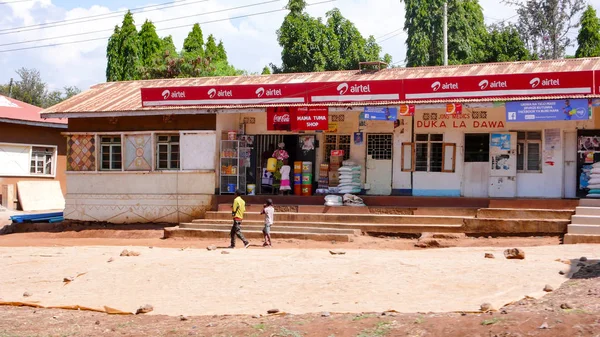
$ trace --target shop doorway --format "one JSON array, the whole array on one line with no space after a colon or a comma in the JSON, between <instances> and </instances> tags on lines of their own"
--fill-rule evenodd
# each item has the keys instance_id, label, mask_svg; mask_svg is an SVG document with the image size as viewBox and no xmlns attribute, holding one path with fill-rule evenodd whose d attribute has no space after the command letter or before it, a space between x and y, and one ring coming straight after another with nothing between
<instances>
[{"instance_id":1,"label":"shop doorway","mask_svg":"<svg viewBox=\"0 0 600 337\"><path fill-rule=\"evenodd\" d=\"M577 190L577 151L573 150L577 148L577 133L574 131L570 132L565 132L564 163L564 198L576 198Z\"/></svg>"},{"instance_id":2,"label":"shop doorway","mask_svg":"<svg viewBox=\"0 0 600 337\"><path fill-rule=\"evenodd\" d=\"M284 135L255 135L255 145L252 156L251 165L251 170L256 178L254 179L256 187L256 194L270 195L278 193L278 182L272 173L266 170L268 158L271 158L279 143L285 143L285 149L289 155L288 164L292 169L290 176L292 186L293 188L294 180L293 166L295 161L312 162L312 189L314 192L316 184L315 180L316 158L316 139L315 135L298 134L288 134ZM312 143L306 141L306 137L312 139Z\"/></svg>"},{"instance_id":3,"label":"shop doorway","mask_svg":"<svg viewBox=\"0 0 600 337\"><path fill-rule=\"evenodd\" d=\"M372 195L391 195L392 191L392 181L393 135L391 134L367 134L367 147L366 170L366 182L368 186L367 194Z\"/></svg>"},{"instance_id":4,"label":"shop doorway","mask_svg":"<svg viewBox=\"0 0 600 337\"><path fill-rule=\"evenodd\" d=\"M509 133L494 133L490 134L490 165L489 192L489 197L499 197L514 198L517 194L517 166L519 165L517 153L522 154L525 152L522 148L517 149L517 132L511 132Z\"/></svg>"},{"instance_id":5,"label":"shop doorway","mask_svg":"<svg viewBox=\"0 0 600 337\"><path fill-rule=\"evenodd\" d=\"M465 134L464 143L464 169L462 191L463 197L487 197L490 173L489 165L490 157L489 153L490 147L490 137L489 133L473 133L469 134Z\"/></svg>"}]
</instances>

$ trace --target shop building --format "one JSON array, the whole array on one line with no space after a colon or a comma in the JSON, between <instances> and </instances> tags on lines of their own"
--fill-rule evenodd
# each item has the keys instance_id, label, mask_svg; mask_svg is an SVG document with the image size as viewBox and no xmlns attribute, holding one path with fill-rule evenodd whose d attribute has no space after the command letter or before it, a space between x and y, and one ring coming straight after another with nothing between
<instances>
[{"instance_id":1,"label":"shop building","mask_svg":"<svg viewBox=\"0 0 600 337\"><path fill-rule=\"evenodd\" d=\"M578 182L586 162L578 150L578 136L595 140L599 111L595 99L600 98L600 58L421 68L344 71L320 73L140 81L101 84L46 111L46 116L71 118L66 135L69 146L67 154L71 164L67 168L67 218L119 222L181 222L197 217L212 206L213 195L230 193L235 188L247 189L252 184L256 193L265 194L277 193L277 187L263 176L269 156L281 142L289 154L291 167L295 161L311 162L313 194L317 191L321 164L330 163L331 150L343 150L344 158L360 167L360 186L364 194L373 195L501 198L571 198L588 193ZM589 146L582 151L594 163L594 146Z\"/></svg>"}]
</instances>

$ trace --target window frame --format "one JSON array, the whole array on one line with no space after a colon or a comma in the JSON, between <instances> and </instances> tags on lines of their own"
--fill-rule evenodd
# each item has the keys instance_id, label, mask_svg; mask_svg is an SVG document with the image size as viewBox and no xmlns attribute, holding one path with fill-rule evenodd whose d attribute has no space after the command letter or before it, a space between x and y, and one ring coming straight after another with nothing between
<instances>
[{"instance_id":1,"label":"window frame","mask_svg":"<svg viewBox=\"0 0 600 337\"><path fill-rule=\"evenodd\" d=\"M99 143L98 150L99 152L97 157L98 167L98 171L111 172L122 171L124 170L123 163L123 138L124 138L122 134L98 134L97 136L99 140L98 145ZM120 155L120 163L119 168L113 168L113 157L114 153L112 148L119 147ZM104 168L104 161L103 157L104 153L104 147L109 147L109 168ZM108 142L103 142L103 138L109 138L112 140ZM120 142L118 143L113 140L118 137Z\"/></svg>"},{"instance_id":2,"label":"window frame","mask_svg":"<svg viewBox=\"0 0 600 337\"><path fill-rule=\"evenodd\" d=\"M517 156L517 173L543 173L543 169L542 161L543 155L542 151L543 141L542 143L543 135L543 131L522 131L517 131L517 150L516 148ZM529 144L538 144L538 170L529 170ZM519 154L522 145L523 157L523 169L519 170L518 166ZM539 139L529 139L529 133L539 133L540 136ZM518 133L525 133L525 139L519 139Z\"/></svg>"},{"instance_id":3,"label":"window frame","mask_svg":"<svg viewBox=\"0 0 600 337\"><path fill-rule=\"evenodd\" d=\"M49 146L31 145L30 154L30 170L29 175L37 177L55 177L56 173L57 151L57 146ZM48 149L51 149L50 158L48 162L47 158L43 158L44 163L43 168L44 173L31 172L32 167L32 163L34 160L34 153L36 152L40 153L43 152L38 149L44 149L44 156L48 156ZM49 163L50 165L50 172L46 174L46 168ZM35 162L36 164L34 170L37 170L37 161L38 163L37 156Z\"/></svg>"},{"instance_id":4,"label":"window frame","mask_svg":"<svg viewBox=\"0 0 600 337\"><path fill-rule=\"evenodd\" d=\"M324 162L329 162L330 160L332 150L344 150L344 160L350 160L350 154L352 147L353 135L347 134L325 134L322 148L323 148L323 154ZM340 142L340 138L344 136L349 138L348 143ZM335 143L327 142L327 137L335 137L336 141ZM348 147L344 148L340 149L341 144ZM328 148L328 145L333 145L334 148Z\"/></svg>"},{"instance_id":5,"label":"window frame","mask_svg":"<svg viewBox=\"0 0 600 337\"><path fill-rule=\"evenodd\" d=\"M155 163L154 163L156 171L181 171L181 133L156 133L154 136L155 159ZM167 145L167 167L161 167L160 162L165 160L160 159L161 152L160 149L161 145ZM172 167L173 158L172 157L173 152L171 147L176 144L178 146L176 163L177 161L177 167ZM160 137L168 137L168 141L160 141ZM172 141L171 137L178 137L176 141Z\"/></svg>"},{"instance_id":6,"label":"window frame","mask_svg":"<svg viewBox=\"0 0 600 337\"><path fill-rule=\"evenodd\" d=\"M414 172L420 172L437 173L444 172L444 144L453 144L451 143L444 143L444 133L420 133L415 135L415 145L414 168ZM440 144L442 148L442 153L440 163L440 171L431 171L432 153L432 144ZM418 169L417 164L417 149L419 144L426 144L426 150L427 148L426 157L427 162L425 170ZM419 136L423 135L427 135L427 141L421 140L417 140ZM441 140L430 140L433 138L430 136L442 136ZM455 163L456 159L454 155L454 160L453 167L455 167Z\"/></svg>"},{"instance_id":7,"label":"window frame","mask_svg":"<svg viewBox=\"0 0 600 337\"><path fill-rule=\"evenodd\" d=\"M17 173L0 173L0 176L9 177L36 177L55 178L57 173L58 147L57 145L35 144L20 143L0 142L0 146L4 145L9 146L20 147L24 149L24 151L28 151L28 159L27 164L28 170L25 172L24 170L21 174ZM35 174L31 173L31 166L32 154L33 148L49 148L53 149L52 162L52 170L51 174Z\"/></svg>"}]
</instances>

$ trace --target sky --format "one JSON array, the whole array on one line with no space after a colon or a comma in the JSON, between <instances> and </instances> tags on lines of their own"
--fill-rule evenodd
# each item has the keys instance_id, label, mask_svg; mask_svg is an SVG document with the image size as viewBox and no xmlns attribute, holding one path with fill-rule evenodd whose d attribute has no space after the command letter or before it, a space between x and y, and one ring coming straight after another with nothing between
<instances>
[{"instance_id":1,"label":"sky","mask_svg":"<svg viewBox=\"0 0 600 337\"><path fill-rule=\"evenodd\" d=\"M134 14L135 24L140 25L147 19L154 21L160 38L172 34L176 48L181 49L184 40L194 23L200 23L205 37L211 34L223 41L231 64L250 73L260 73L263 67L271 63L280 64L281 49L277 42L276 32L287 13L284 8L288 0L177 0L120 0L0 0L0 83L8 83L11 77L17 78L15 70L22 67L38 69L51 90L61 89L66 86L77 86L84 90L95 84L105 81L106 43L115 25L120 24L125 10L145 7ZM373 35L382 47L384 53L390 53L397 64L403 64L406 53L404 26L404 5L398 0L308 0L307 10L312 16L324 17L326 12L337 7L347 19L351 20L365 37ZM516 10L498 0L480 0L487 24L516 20ZM43 27L44 24L66 20L61 26ZM600 12L600 0L589 0L591 4ZM157 10L150 5L171 6ZM569 36L575 38L578 31L572 31ZM252 15L268 11L277 11L268 14ZM43 48L38 47L52 44L62 44ZM75 41L86 41L81 43L63 44ZM574 48L569 48L568 53L574 53Z\"/></svg>"}]
</instances>

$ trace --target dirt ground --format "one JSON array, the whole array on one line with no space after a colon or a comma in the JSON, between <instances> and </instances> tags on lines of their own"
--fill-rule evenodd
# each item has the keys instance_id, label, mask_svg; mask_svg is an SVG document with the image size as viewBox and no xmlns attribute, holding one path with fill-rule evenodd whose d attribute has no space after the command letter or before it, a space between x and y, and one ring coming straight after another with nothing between
<instances>
[{"instance_id":1,"label":"dirt ground","mask_svg":"<svg viewBox=\"0 0 600 337\"><path fill-rule=\"evenodd\" d=\"M274 296L269 293L282 279L288 281L289 275L282 275L255 289L265 289L265 293L255 299L257 311L254 315L216 315L188 316L183 320L177 315L157 315L161 308L155 308L155 314L118 316L94 312L20 307L0 306L0 337L17 336L289 336L487 336L600 336L600 266L595 258L600 257L600 246L588 246L584 252L590 260L578 271L576 255L580 248L556 257L570 260L562 262L552 261L533 251L547 247L526 249L526 259L548 264L553 275L563 270L571 280L555 282L548 273L548 283L556 284L556 290L538 299L526 298L488 313L455 312L437 313L426 312L415 313L381 312L394 307L343 314L328 306L319 307L306 314L267 315L264 308L273 307L286 311L298 301L302 305L303 297L289 300L290 304L270 302ZM41 255L50 247L79 250L107 249L117 251L126 247L141 251L143 255L127 259L141 258L151 251L159 257L162 250L154 248L182 248L175 251L185 254L199 247L203 253L210 254L204 248L209 244L226 245L222 240L161 240L161 230L106 230L53 233L25 233L0 236L0 263L4 265L0 283L0 293L8 284L6 277L13 270L10 265L24 248L10 247L31 247ZM373 276L363 288L373 298L397 296L377 281L382 278L391 271L371 268L366 260L372 260L371 253L400 262L397 267L418 278L426 276L426 272L444 270L444 263L430 265L422 270L412 270L410 259L398 251L413 250L416 259L442 260L446 254L450 260L455 249L429 249L415 248L415 239L359 237L352 243L340 243L285 240L276 240L272 253L315 259L311 255L331 249L346 250L345 256L328 256L322 259L336 259L333 265L345 266L344 261L354 254L362 254L365 260L353 266L363 266L358 275L373 272ZM523 261L507 261L501 255L502 247L570 246L556 246L560 239L551 237L534 238L470 238L442 241L454 247L474 247L468 250L479 256L488 251L497 255L495 260L483 259L473 262L465 258L465 268L456 269L454 274L469 287L478 287L480 280L468 279L468 271L480 269L479 275L490 269L488 279L481 287L489 287L497 280L507 291L521 286L522 278L507 269L506 273L493 270L504 264L513 262L521 276L538 272L528 271L529 264L521 265ZM415 286L396 284L408 292L421 292L417 305L448 300L457 289L450 287L441 280L435 289L428 293ZM356 291L348 286L350 275L341 275L335 284L322 287L321 291L337 293L342 299L345 293ZM257 246L247 251L240 249L221 257L235 260L244 255L259 256L268 250ZM43 273L34 272L37 265L29 265L30 274L24 284L44 284ZM234 297L230 312L236 312L236 303L247 306L244 296ZM119 283L119 276L115 274L116 282L104 285L108 294L118 292L114 285ZM189 298L189 293L184 291L170 298L171 302L181 302L180 298ZM208 307L220 300L208 296L203 302ZM65 287L76 286L77 282L86 279L84 275ZM75 258L54 264L58 269L64 268L63 263ZM179 304L183 314L187 306L184 302ZM98 272L112 276L104 268ZM313 275L304 278L308 284ZM155 264L154 269L162 269L161 265ZM142 265L140 260L133 265Z\"/></svg>"}]
</instances>

